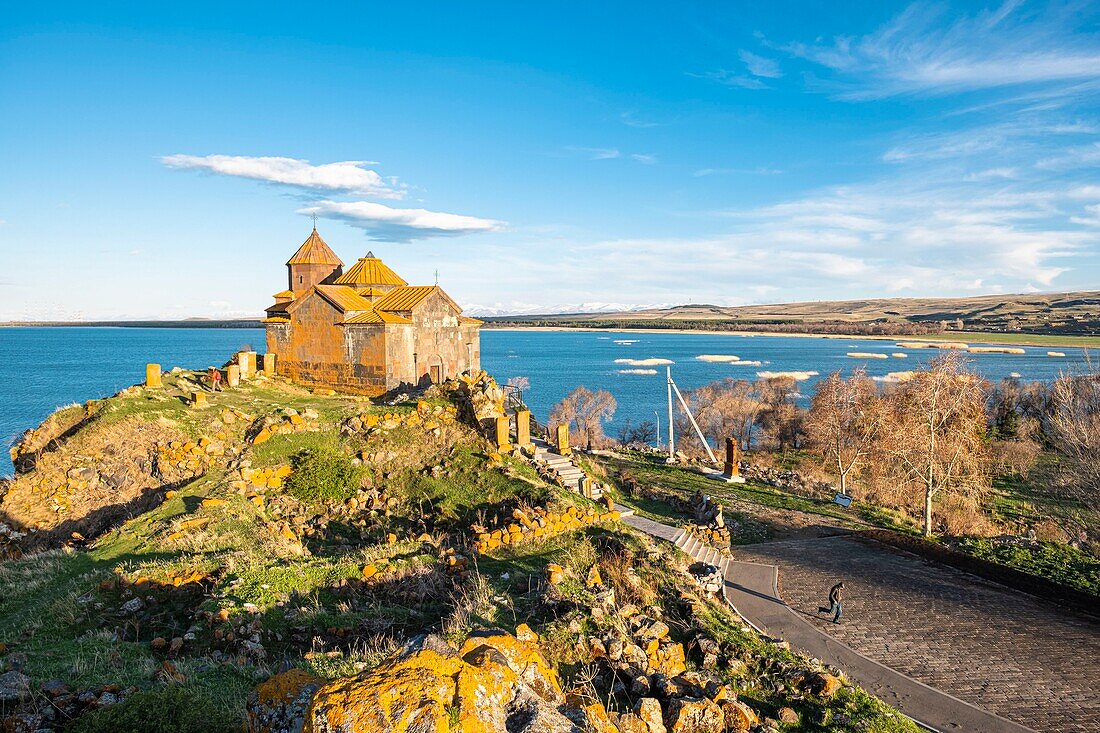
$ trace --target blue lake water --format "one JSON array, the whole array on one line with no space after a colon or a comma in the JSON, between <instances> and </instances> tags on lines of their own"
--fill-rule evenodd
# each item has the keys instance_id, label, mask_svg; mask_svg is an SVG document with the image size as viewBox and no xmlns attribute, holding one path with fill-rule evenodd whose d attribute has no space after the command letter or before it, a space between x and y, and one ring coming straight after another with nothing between
<instances>
[{"instance_id":1,"label":"blue lake water","mask_svg":"<svg viewBox=\"0 0 1100 733\"><path fill-rule=\"evenodd\" d=\"M637 422L665 413L665 366L621 364L615 360L667 359L673 361L673 375L681 389L690 389L727 376L756 379L760 372L829 372L865 366L872 376L884 377L890 372L916 369L939 352L932 350L901 350L890 341L787 337L660 333L567 332L485 330L482 334L482 365L501 382L511 377L527 377L532 385L524 396L540 420L545 420L552 405L578 385L609 390L619 403L618 412L608 431L614 435L614 424L627 419ZM108 395L143 380L146 362L158 362L164 367L203 368L226 361L229 354L247 344L263 351L264 332L256 329L55 328L0 328L0 438L5 448L0 458L0 476L12 471L6 448L22 431L37 424L59 406ZM1017 373L1025 380L1053 380L1061 371L1081 371L1086 365L1082 349L1057 348L1066 358L1047 357L1048 347L1027 347L1025 355L968 354L974 368L993 381ZM849 352L908 353L907 358L856 360L845 355ZM746 364L700 361L698 355L733 355ZM811 395L815 375L800 383L801 394ZM654 374L620 373L634 369L651 370Z\"/></svg>"}]
</instances>

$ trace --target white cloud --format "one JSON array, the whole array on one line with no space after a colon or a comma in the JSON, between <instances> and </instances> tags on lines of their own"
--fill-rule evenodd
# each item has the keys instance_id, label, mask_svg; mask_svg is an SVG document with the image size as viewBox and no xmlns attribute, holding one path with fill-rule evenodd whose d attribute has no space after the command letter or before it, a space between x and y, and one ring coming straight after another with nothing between
<instances>
[{"instance_id":1,"label":"white cloud","mask_svg":"<svg viewBox=\"0 0 1100 733\"><path fill-rule=\"evenodd\" d=\"M622 155L621 151L616 148L600 148L576 146L568 146L564 149L568 152L579 154L584 156L591 160L607 160L620 158Z\"/></svg>"},{"instance_id":2,"label":"white cloud","mask_svg":"<svg viewBox=\"0 0 1100 733\"><path fill-rule=\"evenodd\" d=\"M747 76L740 72L737 72L726 69L718 69L710 71L698 73L688 72L688 76L709 80L723 85L755 90L762 89L766 89L767 85L763 83L760 79L752 76Z\"/></svg>"},{"instance_id":3,"label":"white cloud","mask_svg":"<svg viewBox=\"0 0 1100 733\"><path fill-rule=\"evenodd\" d=\"M306 160L283 157L261 157L218 155L198 156L177 154L162 157L161 162L169 168L202 171L215 174L243 178L309 190L364 195L388 199L399 199L404 197L403 187L367 168L369 161L345 161L315 165Z\"/></svg>"},{"instance_id":4,"label":"white cloud","mask_svg":"<svg viewBox=\"0 0 1100 733\"><path fill-rule=\"evenodd\" d=\"M739 51L739 57L751 75L758 77L773 78L777 78L783 75L778 63L775 60L763 57L746 50Z\"/></svg>"},{"instance_id":5,"label":"white cloud","mask_svg":"<svg viewBox=\"0 0 1100 733\"><path fill-rule=\"evenodd\" d=\"M1075 14L1054 11L1037 13L1021 9L1021 2L1007 2L994 10L986 9L969 16L951 15L946 7L915 3L874 32L857 38L839 37L828 43L791 43L780 48L840 74L843 78L833 90L843 97L854 99L880 98L902 94L951 94L964 91L1044 84L1070 85L1100 80L1100 52L1093 37L1086 33L1075 35L1068 21L1075 20Z\"/></svg>"},{"instance_id":6,"label":"white cloud","mask_svg":"<svg viewBox=\"0 0 1100 733\"><path fill-rule=\"evenodd\" d=\"M657 157L652 154L645 154L633 153L630 157L637 162L649 165L657 162Z\"/></svg>"},{"instance_id":7,"label":"white cloud","mask_svg":"<svg viewBox=\"0 0 1100 733\"><path fill-rule=\"evenodd\" d=\"M455 236L473 233L498 231L506 225L503 221L418 209L400 209L373 202L359 201L346 202L323 200L302 208L298 212L341 221L363 230L373 239L396 241L408 241L421 238Z\"/></svg>"}]
</instances>

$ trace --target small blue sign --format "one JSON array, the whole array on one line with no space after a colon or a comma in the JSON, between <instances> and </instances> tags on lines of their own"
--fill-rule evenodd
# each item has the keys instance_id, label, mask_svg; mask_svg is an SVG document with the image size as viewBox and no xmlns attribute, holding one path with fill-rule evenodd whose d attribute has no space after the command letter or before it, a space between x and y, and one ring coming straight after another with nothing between
<instances>
[{"instance_id":1,"label":"small blue sign","mask_svg":"<svg viewBox=\"0 0 1100 733\"><path fill-rule=\"evenodd\" d=\"M850 507L852 501L852 497L848 495L839 492L835 495L834 502L843 507L846 508Z\"/></svg>"}]
</instances>

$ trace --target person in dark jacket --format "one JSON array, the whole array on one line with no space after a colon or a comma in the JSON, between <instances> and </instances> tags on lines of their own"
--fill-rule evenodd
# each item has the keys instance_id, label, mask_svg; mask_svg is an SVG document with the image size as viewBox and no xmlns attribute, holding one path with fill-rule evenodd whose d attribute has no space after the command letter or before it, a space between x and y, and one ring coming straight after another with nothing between
<instances>
[{"instance_id":1,"label":"person in dark jacket","mask_svg":"<svg viewBox=\"0 0 1100 733\"><path fill-rule=\"evenodd\" d=\"M839 582L830 589L828 598L831 607L819 607L819 613L834 613L833 622L839 624L842 614L842 595L846 585L842 582Z\"/></svg>"}]
</instances>

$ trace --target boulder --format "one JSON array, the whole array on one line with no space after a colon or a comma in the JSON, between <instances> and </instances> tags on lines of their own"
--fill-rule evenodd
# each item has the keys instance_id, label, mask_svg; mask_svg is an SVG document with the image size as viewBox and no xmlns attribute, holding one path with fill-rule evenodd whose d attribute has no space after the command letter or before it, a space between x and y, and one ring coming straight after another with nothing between
<instances>
[{"instance_id":1,"label":"boulder","mask_svg":"<svg viewBox=\"0 0 1100 733\"><path fill-rule=\"evenodd\" d=\"M659 701L654 698L641 698L635 704L633 711L636 716L645 724L647 733L666 733L666 728L664 724L662 710Z\"/></svg>"},{"instance_id":2,"label":"boulder","mask_svg":"<svg viewBox=\"0 0 1100 733\"><path fill-rule=\"evenodd\" d=\"M0 703L7 702L18 702L30 696L30 687L31 681L29 677L16 669L0 674Z\"/></svg>"},{"instance_id":3,"label":"boulder","mask_svg":"<svg viewBox=\"0 0 1100 733\"><path fill-rule=\"evenodd\" d=\"M669 702L668 711L665 718L668 733L725 733L726 728L722 709L713 701L703 698L682 697L673 699Z\"/></svg>"},{"instance_id":4,"label":"boulder","mask_svg":"<svg viewBox=\"0 0 1100 733\"><path fill-rule=\"evenodd\" d=\"M731 733L738 733L749 730L759 724L759 718L751 708L742 702L734 700L726 700L721 703L721 709L725 720L726 730Z\"/></svg>"},{"instance_id":5,"label":"boulder","mask_svg":"<svg viewBox=\"0 0 1100 733\"><path fill-rule=\"evenodd\" d=\"M584 723L608 719L602 704L568 711L558 678L533 642L522 641L500 630L484 630L471 635L459 650L435 636L420 637L367 673L324 683L299 669L283 673L260 685L248 699L248 731L252 733L446 733L452 729L470 733L581 733L582 729L564 712L570 712Z\"/></svg>"}]
</instances>

